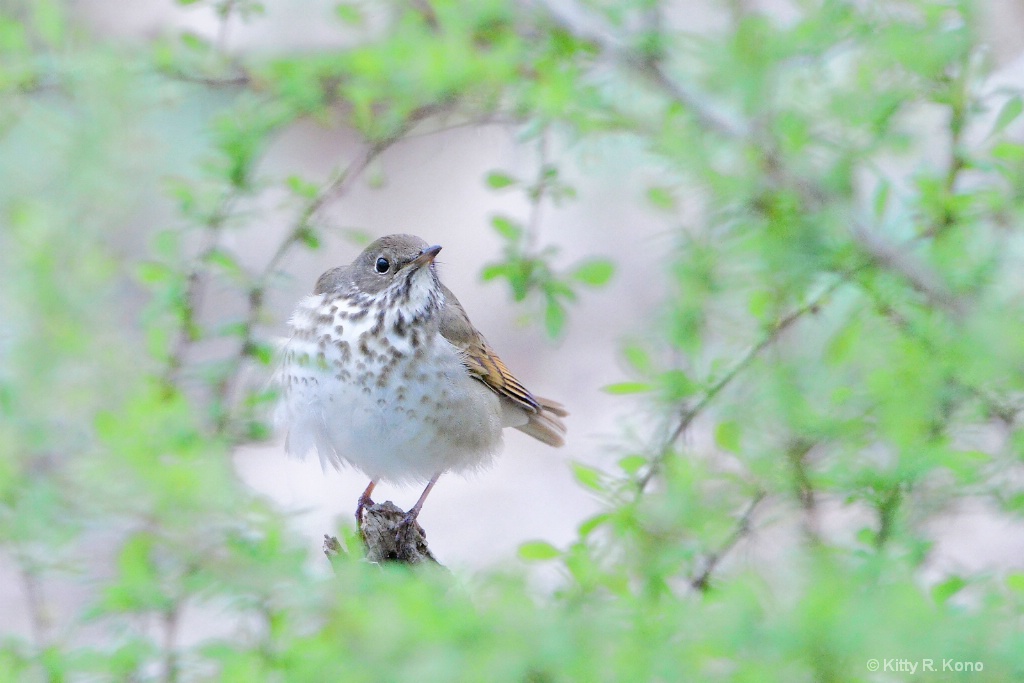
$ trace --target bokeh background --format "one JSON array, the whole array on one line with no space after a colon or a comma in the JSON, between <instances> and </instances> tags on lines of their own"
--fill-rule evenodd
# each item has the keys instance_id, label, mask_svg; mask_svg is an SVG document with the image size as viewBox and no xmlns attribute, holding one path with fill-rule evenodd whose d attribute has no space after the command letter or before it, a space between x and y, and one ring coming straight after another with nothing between
<instances>
[{"instance_id":1,"label":"bokeh background","mask_svg":"<svg viewBox=\"0 0 1024 683\"><path fill-rule=\"evenodd\" d=\"M638 453L659 473L679 408L699 401L679 387L657 396L658 409L624 385L645 372L638 348L669 368L715 378L752 343L747 307L729 299L723 316L707 301L725 291L781 291L776 319L783 319L790 290L739 255L693 309L704 307L699 348L672 336L683 320L666 300L688 300L685 252L731 240L715 224L736 220L715 198L722 188L684 167L740 165L745 152L716 147L715 130L675 139L657 97L640 89L644 77L598 57L570 76L602 91L601 106L631 123L589 120L569 93L562 122L557 98L502 106L473 91L473 108L446 110L447 98L406 109L353 88L332 100L332 58L389 36L401 11L431 17L432 3L341 3L313 1L211 2L49 0L0 8L0 45L9 59L0 69L0 220L2 405L7 405L0 446L7 451L0 557L0 636L55 647L117 641L134 628L166 655L252 626L216 599L191 601L185 610L145 602L150 588L128 589L134 537L202 553L232 519L278 519L303 571L322 579L333 572L319 554L324 533L343 534L366 480L356 471L322 471L319 462L288 459L281 434L269 430L271 350L287 332L287 317L323 271L352 260L370 239L404 231L441 245L441 276L512 370L533 392L564 402L570 411L567 445L555 451L513 430L495 467L472 476L443 476L420 517L435 555L466 583L493 571L524 571L522 544L541 539L539 554L588 544L580 525L610 511L628 509L622 491L637 483L634 469L618 484L587 486ZM706 470L667 474L650 534L634 546L600 542L602 561L696 537L701 540L667 561L665 586L679 586L710 563L782 583L775 596L799 593L794 557L825 539L861 559L864 528L874 528L877 490L824 477L814 512L800 506L807 492L771 478L786 467L746 462L730 430L756 430L771 382L731 395L723 413L699 416L682 436L680 450ZM1007 1L957 5L928 28L971 19L971 57L934 81L969 80L970 117L950 144L950 119L924 86L899 106L899 130L858 159L840 213L871 205L888 182L895 205L884 228L896 237L928 211L921 175L942 176L953 149L991 149L995 133L1017 146L1023 134L1012 103L1024 82L1024 3ZM1024 570L1024 527L1009 500L1020 478L1017 429L980 410L949 438L967 452L1012 463L963 483L942 480L907 514L915 533L895 555L918 558L909 586L960 595L959 610L988 604L988 593L967 590L979 575L1003 582ZM834 3L740 2L623 3L617 25L612 2L511 3L509 13L544 10L588 36L633 35L653 11L660 36L688 35L680 72L697 80L726 67L701 53L703 42L730 36L738 53L762 34L735 29L736 16L755 16L781 31ZM979 247L1019 256L1017 195L983 176L980 162L945 191L1007 193L1005 245ZM206 463L222 456L229 469L149 476L139 463L169 441ZM734 476L754 498L758 516L742 520L733 543L730 523L671 506L696 489L738 518L751 497L729 489ZM834 333L853 299L821 330L778 331L772 363L798 365L802 348ZM530 566L528 596L545 595L582 580L570 562ZM145 680L218 675L148 651L131 660ZM514 276L484 277L489 268L525 258L551 269L521 294ZM199 410L194 434L163 415L160 385ZM813 680L861 680L861 660L835 677L795 646ZM420 490L384 484L374 496L409 508ZM152 559L154 585L176 585L177 567L178 560ZM385 59L379 88L408 87L423 71L391 72ZM317 194L376 144L382 148L342 186ZM811 178L822 150L792 151L793 168ZM735 108L768 117L779 112L741 91ZM115 636L93 615L104 610L133 616ZM860 82L865 102L890 82L886 68ZM300 115L273 107L303 101L306 87L325 99ZM551 294L560 277L573 286L552 323ZM998 360L1014 368L1018 329L990 327L1014 349ZM1005 294L1021 284L1007 267L991 277ZM595 262L612 274L574 281L572 273ZM983 335L995 309L980 306L971 334ZM903 59L930 28L889 47ZM17 645L10 661L40 662L38 651ZM823 20L820 43L860 40L856 33L832 36ZM928 264L966 290L939 255ZM210 502L216 512L186 513L192 497ZM1020 392L1011 382L991 389L1014 403ZM196 434L208 435L215 452L200 455ZM442 58L413 50L395 63ZM259 309L253 310L252 277L261 278ZM502 87L518 93L516 78L505 72ZM642 570L620 584L645 585ZM783 81L799 108L801 89ZM954 500L941 493L946 485L965 495ZM933 2L907 8L928 15ZM864 376L877 356L864 353ZM511 237L502 219L522 228Z\"/></svg>"}]
</instances>

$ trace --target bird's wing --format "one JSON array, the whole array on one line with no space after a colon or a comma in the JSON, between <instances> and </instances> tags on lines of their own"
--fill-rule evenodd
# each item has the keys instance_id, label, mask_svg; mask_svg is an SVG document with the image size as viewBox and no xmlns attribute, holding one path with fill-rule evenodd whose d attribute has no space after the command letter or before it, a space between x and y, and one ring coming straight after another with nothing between
<instances>
[{"instance_id":1,"label":"bird's wing","mask_svg":"<svg viewBox=\"0 0 1024 683\"><path fill-rule=\"evenodd\" d=\"M445 301L440 317L440 331L443 337L461 352L463 363L472 376L481 381L496 393L509 399L532 413L538 413L542 408L537 399L512 374L476 328L470 322L466 313L453 293L442 285Z\"/></svg>"}]
</instances>

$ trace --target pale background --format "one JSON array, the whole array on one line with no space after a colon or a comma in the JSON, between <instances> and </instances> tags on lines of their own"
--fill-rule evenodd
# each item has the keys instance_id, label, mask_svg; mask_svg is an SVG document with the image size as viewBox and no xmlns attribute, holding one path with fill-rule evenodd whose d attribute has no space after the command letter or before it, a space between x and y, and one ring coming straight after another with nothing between
<instances>
[{"instance_id":1,"label":"pale background","mask_svg":"<svg viewBox=\"0 0 1024 683\"><path fill-rule=\"evenodd\" d=\"M636 422L630 401L602 393L601 386L628 378L618 351L625 339L645 337L656 315L665 251L682 219L644 208L643 195L657 170L632 150L613 146L555 148L552 155L578 192L578 199L560 208L545 207L540 238L564 247L559 263L566 266L590 256L612 257L618 268L609 287L586 291L571 310L567 337L553 344L536 324L523 324L527 310L512 303L504 285L480 283L482 265L498 257L501 242L489 226L490 217L498 212L525 220L530 209L520 193L488 191L483 178L494 169L531 178L536 171L535 147L519 145L514 128L491 126L429 134L406 140L389 149L345 198L331 205L321 218L329 228L320 251L293 250L282 266L292 276L273 292L269 303L274 322L266 333L283 336L293 304L310 291L320 272L351 260L360 249L341 237L341 229L356 228L375 236L408 231L444 247L439 259L443 280L458 295L474 322L529 389L564 403L571 412L567 445L555 451L515 431L508 432L504 453L493 468L472 477L445 476L435 488L420 518L436 557L459 573L510 561L523 541L540 538L560 546L574 538L577 524L600 509L600 502L574 482L569 465L572 460L607 467L655 434L654 426ZM349 520L367 479L353 470L324 473L314 459L299 463L284 456L281 434L272 442L239 450L234 458L238 476L288 514L316 558L324 535ZM984 510L964 510L935 533L939 546L937 572L964 569L1021 567L1024 539L1020 529ZM227 49L266 52L336 45L329 3L267 0L267 15L246 25L234 20L227 35ZM143 41L184 27L206 36L216 36L219 22L207 9L188 10L156 0L115 3L98 0L77 0L74 11L98 33L119 41ZM279 179L293 173L320 182L359 151L358 141L350 132L307 124L294 127L275 141L259 172ZM990 2L987 25L999 71L993 83L1024 84L1024 2ZM295 210L270 196L257 221L236 234L230 246L253 268L265 263L294 218ZM10 565L0 563L0 613L5 614L3 629L26 629L21 584ZM738 555L782 553L792 528L778 521L783 512L769 508L764 515L775 523ZM173 154L186 161L203 147L185 129L164 140L151 141L157 154ZM139 225L174 224L174 210L154 183L154 204L139 216ZM671 20L688 27L714 24L714 17L695 3L677 2ZM374 496L408 509L420 492L417 488L382 485ZM837 508L824 523L857 527ZM49 599L60 606L63 596L58 589ZM145 249L142 238L129 248Z\"/></svg>"},{"instance_id":2,"label":"pale background","mask_svg":"<svg viewBox=\"0 0 1024 683\"><path fill-rule=\"evenodd\" d=\"M602 394L601 386L627 378L618 350L624 340L643 337L656 312L663 274L661 257L671 242L669 232L686 217L672 219L644 207L643 194L658 172L633 150L612 145L555 149L552 156L578 192L578 199L560 208L545 206L541 239L563 246L563 265L588 256L612 256L617 272L610 286L585 293L572 311L567 336L556 344L549 341L537 325L527 325L503 285L480 283L481 266L499 255L500 240L489 227L489 217L499 212L525 220L530 209L520 193L488 191L483 180L488 171L501 170L530 179L536 172L536 147L519 145L513 128L494 126L430 134L404 141L387 151L349 195L330 206L324 217L327 225L364 230L372 236L408 231L445 247L439 258L445 283L458 295L472 319L523 382L536 393L562 401L571 412L567 445L557 451L508 429L505 451L493 468L469 478L449 474L436 486L420 518L435 554L451 567L477 568L512 558L520 542L539 537L558 545L573 539L578 523L601 508L598 500L575 484L568 464L574 460L608 467L654 433L631 419L629 402ZM280 436L274 443L240 450L235 463L242 480L292 514L295 525L314 549L341 518L347 524L366 479L355 470L323 473L316 460L294 461L283 455ZM266 14L248 23L232 20L225 37L228 51L267 52L337 46L339 38L330 3L319 0L266 0ZM188 10L156 0L121 3L81 0L74 4L81 17L98 32L119 40L141 40L184 28L212 38L219 33L219 20L206 8ZM982 510L965 510L936 533L943 565L936 572L991 566L1016 566L1024 554L1024 537L1019 528ZM358 139L346 131L307 125L295 127L277 141L261 168L271 175L321 179L358 152ZM997 71L990 86L1024 86L1024 1L995 0L979 3ZM296 249L282 265L294 278L272 294L272 309L278 324L272 334L284 335L291 308L325 269L350 261L360 250L335 232L316 253ZM265 226L239 234L232 247L257 266L267 259L295 213L269 211ZM666 19L677 27L693 30L715 27L718 3L681 1L667 4ZM381 486L374 497L408 508L419 494L417 488ZM772 554L788 531L778 524L746 551ZM789 2L751 2L784 18L793 15ZM549 2L566 15L579 17L572 2ZM939 140L943 123L923 116L922 125L934 126ZM851 522L837 509L830 521L840 525ZM944 150L935 148L935 163L940 163Z\"/></svg>"}]
</instances>

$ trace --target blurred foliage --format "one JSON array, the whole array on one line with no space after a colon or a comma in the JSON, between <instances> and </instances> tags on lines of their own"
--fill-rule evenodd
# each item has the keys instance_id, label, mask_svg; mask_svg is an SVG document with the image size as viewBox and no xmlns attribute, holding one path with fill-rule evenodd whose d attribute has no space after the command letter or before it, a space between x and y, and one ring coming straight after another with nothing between
<instances>
[{"instance_id":1,"label":"blurred foliage","mask_svg":"<svg viewBox=\"0 0 1024 683\"><path fill-rule=\"evenodd\" d=\"M0 681L191 680L247 681L901 680L900 662L935 661L927 680L1017 680L1024 677L1024 572L936 570L934 533L964 504L1021 528L1024 362L1023 252L1017 225L1024 207L1024 145L1012 134L1022 112L1021 95L987 87L993 69L970 2L798 2L778 17L735 2L701 9L716 18L703 33L685 30L687 3L611 0L544 4L504 0L341 3L335 13L339 47L280 54L233 52L225 22L265 21L256 1L180 0L180 12L211 11L225 23L216 37L174 31L132 45L98 37L59 0L13 0L0 9L0 549L30 621L0 640ZM481 180L496 192L524 192L531 215L493 217L505 247L481 275L506 282L514 299L536 305L551 335L564 331L581 287L600 286L613 276L615 262L597 259L562 267L556 245L540 243L541 207L575 199L552 150L608 138L642 151L655 178L643 202L677 221L661 266L668 274L661 310L640 341L623 342L629 375L607 389L662 429L630 444L609 472L577 464L576 478L606 503L565 549L540 540L523 545L521 559L556 564L564 578L554 593L538 595L520 568L484 573L463 586L446 574L340 560L331 576L289 534L285 520L236 480L228 456L242 443L266 438L270 393L249 378L272 363L264 302L287 252L320 244L320 208L345 192L374 159L419 126L510 125L540 159L534 178L496 170ZM327 179L269 178L259 163L276 135L306 120L358 131L366 145ZM293 217L285 238L255 267L233 251L233 235L258 232L258 200L284 192ZM212 290L233 292L240 303L236 319L209 321L202 304ZM142 209L162 201L173 208L162 225L138 225ZM47 591L71 586L77 602L53 605ZM200 638L182 633L187 620L211 624ZM204 151L195 157L172 142L185 136ZM714 443L683 439L698 426ZM736 549L753 540L749 561Z\"/></svg>"}]
</instances>

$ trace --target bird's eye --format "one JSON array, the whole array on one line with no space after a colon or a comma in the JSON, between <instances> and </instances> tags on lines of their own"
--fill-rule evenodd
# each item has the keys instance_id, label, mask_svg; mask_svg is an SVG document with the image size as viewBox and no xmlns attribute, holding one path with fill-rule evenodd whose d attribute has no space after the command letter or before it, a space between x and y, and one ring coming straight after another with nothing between
<instances>
[{"instance_id":1,"label":"bird's eye","mask_svg":"<svg viewBox=\"0 0 1024 683\"><path fill-rule=\"evenodd\" d=\"M382 274L387 272L390 268L390 264L388 260L382 257L381 257L376 260L375 267L376 272Z\"/></svg>"}]
</instances>

